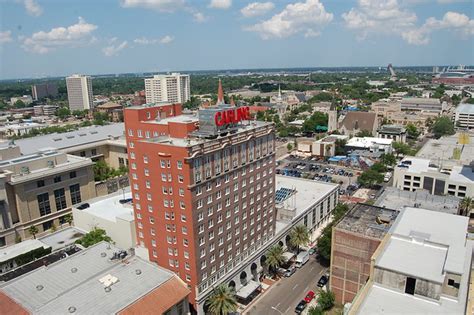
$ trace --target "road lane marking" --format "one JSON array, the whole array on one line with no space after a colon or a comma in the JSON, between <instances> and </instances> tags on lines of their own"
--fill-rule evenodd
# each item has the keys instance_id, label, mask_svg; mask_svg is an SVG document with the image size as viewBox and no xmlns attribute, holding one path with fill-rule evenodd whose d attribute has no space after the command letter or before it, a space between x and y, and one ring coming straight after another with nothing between
<instances>
[{"instance_id":1,"label":"road lane marking","mask_svg":"<svg viewBox=\"0 0 474 315\"><path fill-rule=\"evenodd\" d=\"M313 271L314 267L314 266L309 270L312 271Z\"/></svg>"},{"instance_id":2,"label":"road lane marking","mask_svg":"<svg viewBox=\"0 0 474 315\"><path fill-rule=\"evenodd\" d=\"M294 284L296 285L291 289L294 290L297 286L298 288L298 284Z\"/></svg>"},{"instance_id":3,"label":"road lane marking","mask_svg":"<svg viewBox=\"0 0 474 315\"><path fill-rule=\"evenodd\" d=\"M290 308L289 306L285 311L285 315L286 314L289 312Z\"/></svg>"},{"instance_id":4,"label":"road lane marking","mask_svg":"<svg viewBox=\"0 0 474 315\"><path fill-rule=\"evenodd\" d=\"M278 308L280 306L281 302L280 302L274 307Z\"/></svg>"}]
</instances>

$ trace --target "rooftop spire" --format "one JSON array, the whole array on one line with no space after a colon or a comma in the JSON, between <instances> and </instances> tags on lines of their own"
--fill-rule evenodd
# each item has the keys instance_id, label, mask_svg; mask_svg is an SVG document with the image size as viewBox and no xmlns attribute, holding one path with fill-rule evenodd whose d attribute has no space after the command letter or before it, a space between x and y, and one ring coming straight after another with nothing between
<instances>
[{"instance_id":1,"label":"rooftop spire","mask_svg":"<svg viewBox=\"0 0 474 315\"><path fill-rule=\"evenodd\" d=\"M218 88L217 105L220 105L225 103L224 100L224 93L223 91L221 79L219 79Z\"/></svg>"},{"instance_id":2,"label":"rooftop spire","mask_svg":"<svg viewBox=\"0 0 474 315\"><path fill-rule=\"evenodd\" d=\"M235 106L235 102L233 96L231 96L230 103L231 106Z\"/></svg>"},{"instance_id":3,"label":"rooftop spire","mask_svg":"<svg viewBox=\"0 0 474 315\"><path fill-rule=\"evenodd\" d=\"M278 96L277 100L280 102L282 101L281 86L279 83Z\"/></svg>"}]
</instances>

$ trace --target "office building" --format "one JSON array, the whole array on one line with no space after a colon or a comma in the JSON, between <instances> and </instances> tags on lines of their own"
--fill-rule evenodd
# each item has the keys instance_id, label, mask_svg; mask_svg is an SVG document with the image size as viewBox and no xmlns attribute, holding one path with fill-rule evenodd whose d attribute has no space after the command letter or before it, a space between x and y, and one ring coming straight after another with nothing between
<instances>
[{"instance_id":1,"label":"office building","mask_svg":"<svg viewBox=\"0 0 474 315\"><path fill-rule=\"evenodd\" d=\"M348 314L362 314L367 315L380 314L471 314L471 310L467 310L467 301L471 276L471 270L473 242L467 239L468 218L460 216L416 208L406 208L398 217L392 227L373 256L370 269L370 278L353 303Z\"/></svg>"},{"instance_id":2,"label":"office building","mask_svg":"<svg viewBox=\"0 0 474 315\"><path fill-rule=\"evenodd\" d=\"M85 209L78 209L74 206L72 211L75 227L79 228L87 232L89 232L97 227L105 230L107 235L110 236L116 245L121 248L126 249L134 248L137 243L133 207L131 201L131 194L128 187L127 192L120 190L116 193L88 200L89 207Z\"/></svg>"},{"instance_id":3,"label":"office building","mask_svg":"<svg viewBox=\"0 0 474 315\"><path fill-rule=\"evenodd\" d=\"M405 143L406 141L406 128L400 125L381 125L377 130L377 137L379 138L388 139L392 139L393 141L398 142Z\"/></svg>"},{"instance_id":4,"label":"office building","mask_svg":"<svg viewBox=\"0 0 474 315\"><path fill-rule=\"evenodd\" d=\"M157 314L183 315L188 314L189 309L188 296L190 292L185 283L174 274L167 270L143 260L138 257L122 251L113 245L105 242L101 242L50 265L41 267L22 276L7 282L0 286L0 306L3 314Z\"/></svg>"},{"instance_id":5,"label":"office building","mask_svg":"<svg viewBox=\"0 0 474 315\"><path fill-rule=\"evenodd\" d=\"M95 184L93 170L93 162L89 159L69 155L52 150L47 150L33 154L20 156L0 162L0 212L1 218L0 245L9 245L20 239L24 240L33 237L28 229L34 225L38 231L37 235L42 235L53 227L60 228L67 225L64 217L71 212L71 207L95 196Z\"/></svg>"},{"instance_id":6,"label":"office building","mask_svg":"<svg viewBox=\"0 0 474 315\"><path fill-rule=\"evenodd\" d=\"M454 120L455 126L463 128L470 129L474 128L474 104L469 104L465 103L467 104L460 104L456 107L455 111Z\"/></svg>"},{"instance_id":7,"label":"office building","mask_svg":"<svg viewBox=\"0 0 474 315\"><path fill-rule=\"evenodd\" d=\"M40 100L46 97L56 97L58 94L58 89L56 84L50 83L41 83L43 84L38 84L32 85L32 96L35 101Z\"/></svg>"},{"instance_id":8,"label":"office building","mask_svg":"<svg viewBox=\"0 0 474 315\"><path fill-rule=\"evenodd\" d=\"M371 258L400 212L394 210L363 204L358 204L353 208L333 227L332 234L330 280L330 285L331 291L335 293L336 302L343 304L352 302L358 292L364 285L369 277L370 273Z\"/></svg>"},{"instance_id":9,"label":"office building","mask_svg":"<svg viewBox=\"0 0 474 315\"><path fill-rule=\"evenodd\" d=\"M29 95L22 95L24 96L16 97L11 97L10 100L11 105L13 105L17 102L20 101L27 105L31 104L33 102L33 98Z\"/></svg>"},{"instance_id":10,"label":"office building","mask_svg":"<svg viewBox=\"0 0 474 315\"><path fill-rule=\"evenodd\" d=\"M34 115L37 116L51 116L56 115L59 106L53 105L37 105L33 107L34 109Z\"/></svg>"},{"instance_id":11,"label":"office building","mask_svg":"<svg viewBox=\"0 0 474 315\"><path fill-rule=\"evenodd\" d=\"M412 112L413 111L417 112L421 111L428 112L434 112L438 114L443 112L445 110L446 102L442 102L436 98L424 98L411 97L407 98L402 98L401 103L401 111L408 111Z\"/></svg>"},{"instance_id":12,"label":"office building","mask_svg":"<svg viewBox=\"0 0 474 315\"><path fill-rule=\"evenodd\" d=\"M183 104L190 99L190 76L176 73L165 75L154 75L153 78L149 78L145 79L145 85L146 103L158 103L162 102L177 103Z\"/></svg>"},{"instance_id":13,"label":"office building","mask_svg":"<svg viewBox=\"0 0 474 315\"><path fill-rule=\"evenodd\" d=\"M92 80L90 76L76 74L66 78L67 91L68 97L69 107L71 111L80 110L91 110L94 106L93 99Z\"/></svg>"},{"instance_id":14,"label":"office building","mask_svg":"<svg viewBox=\"0 0 474 315\"><path fill-rule=\"evenodd\" d=\"M419 189L427 190L430 194L439 195L446 195L455 196L460 198L469 197L474 197L474 176L473 165L457 165L454 161L450 162L448 161L439 163L439 161L415 157L406 157L394 168L393 181L393 186L406 191L415 191Z\"/></svg>"}]
</instances>

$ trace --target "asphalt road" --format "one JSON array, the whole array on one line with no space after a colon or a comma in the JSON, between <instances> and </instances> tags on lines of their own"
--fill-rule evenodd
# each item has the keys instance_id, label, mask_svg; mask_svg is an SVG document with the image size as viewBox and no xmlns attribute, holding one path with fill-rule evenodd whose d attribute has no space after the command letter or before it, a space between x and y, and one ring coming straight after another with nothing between
<instances>
[{"instance_id":1,"label":"asphalt road","mask_svg":"<svg viewBox=\"0 0 474 315\"><path fill-rule=\"evenodd\" d=\"M306 293L310 290L316 291L317 287L316 284L320 277L327 270L317 262L314 256L311 256L309 261L293 275L289 278L283 278L272 286L265 294L265 295L255 302L244 314L253 315L259 315L263 314L270 315L293 314L296 306L306 295ZM278 309L276 310L272 309L272 306Z\"/></svg>"}]
</instances>

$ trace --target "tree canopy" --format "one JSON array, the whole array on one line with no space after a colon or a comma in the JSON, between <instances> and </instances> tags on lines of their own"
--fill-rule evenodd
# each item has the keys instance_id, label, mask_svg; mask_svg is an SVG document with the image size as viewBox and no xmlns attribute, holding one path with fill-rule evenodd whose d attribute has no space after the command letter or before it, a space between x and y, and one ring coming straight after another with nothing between
<instances>
[{"instance_id":1,"label":"tree canopy","mask_svg":"<svg viewBox=\"0 0 474 315\"><path fill-rule=\"evenodd\" d=\"M87 248L88 247L93 245L102 241L111 242L112 242L112 239L108 236L106 234L106 230L95 227L94 229L87 233L81 238L77 240L76 241L75 243L79 244Z\"/></svg>"},{"instance_id":2,"label":"tree canopy","mask_svg":"<svg viewBox=\"0 0 474 315\"><path fill-rule=\"evenodd\" d=\"M437 118L431 127L431 130L436 138L439 138L446 135L451 135L455 134L454 125L452 121L449 117L445 116L444 116Z\"/></svg>"},{"instance_id":3,"label":"tree canopy","mask_svg":"<svg viewBox=\"0 0 474 315\"><path fill-rule=\"evenodd\" d=\"M365 171L357 178L358 183L365 187L369 188L374 186L383 182L384 178L384 175L372 169L369 169Z\"/></svg>"}]
</instances>

